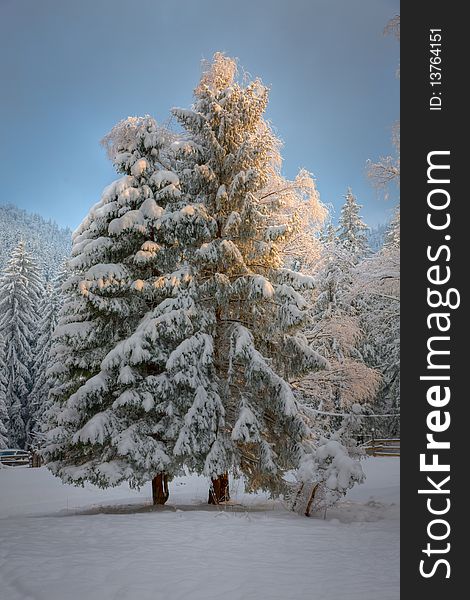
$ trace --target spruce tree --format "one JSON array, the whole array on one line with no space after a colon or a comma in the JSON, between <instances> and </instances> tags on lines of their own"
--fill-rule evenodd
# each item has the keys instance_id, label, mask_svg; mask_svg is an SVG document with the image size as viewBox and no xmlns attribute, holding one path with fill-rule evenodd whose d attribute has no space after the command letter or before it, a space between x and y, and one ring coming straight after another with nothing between
<instances>
[{"instance_id":1,"label":"spruce tree","mask_svg":"<svg viewBox=\"0 0 470 600\"><path fill-rule=\"evenodd\" d=\"M162 437L167 427L161 421L171 421L171 401L167 403L168 416L158 397L152 391L160 369L159 361L149 353L166 335L178 308L169 306L173 301L172 293L185 286L187 278L177 261L180 251L177 247L178 227L193 229L204 229L198 214L172 209L172 204L179 201L178 177L169 169L169 147L176 137L161 128L149 116L141 119L131 118L118 124L104 140L114 164L123 177L106 188L99 203L94 206L73 237L72 258L68 264L70 275L64 285L65 303L60 313L51 353L50 375L54 382L43 454L51 470L65 481L80 484L87 480L102 486L115 485L124 480L137 485L168 471L171 460ZM185 307L181 306L180 326L184 328Z\"/></svg>"},{"instance_id":2,"label":"spruce tree","mask_svg":"<svg viewBox=\"0 0 470 600\"><path fill-rule=\"evenodd\" d=\"M292 201L312 189L310 182L287 182L281 175L280 143L263 117L268 101L268 90L258 79L243 85L236 80L236 62L217 53L195 91L195 104L191 110L174 109L173 113L186 130L198 149L194 165L183 172L196 187L189 192L201 201L216 224L211 240L197 250L192 263L194 278L193 296L207 317L207 325L204 332L211 340L210 357L214 373L211 379L224 409L208 451L200 452L201 424L204 405L197 396L188 411L175 450L187 455L192 468L211 477L215 484L232 467L245 475L248 488L277 490L285 469L293 468L301 457L308 429L289 382L297 371L324 366L322 359L309 348L299 330L307 316L307 303L301 292L312 286L312 280L283 266L282 244L299 231L295 216L286 209Z\"/></svg>"},{"instance_id":3,"label":"spruce tree","mask_svg":"<svg viewBox=\"0 0 470 600\"><path fill-rule=\"evenodd\" d=\"M400 244L400 206L398 205L395 210L393 217L389 225L385 236L384 245L386 248L399 250Z\"/></svg>"},{"instance_id":4,"label":"spruce tree","mask_svg":"<svg viewBox=\"0 0 470 600\"><path fill-rule=\"evenodd\" d=\"M339 241L346 251L350 253L356 263L367 254L369 250L367 238L367 226L363 221L359 213L362 206L358 204L356 198L353 194L351 189L349 188L345 197L345 202L341 210L337 234Z\"/></svg>"},{"instance_id":5,"label":"spruce tree","mask_svg":"<svg viewBox=\"0 0 470 600\"><path fill-rule=\"evenodd\" d=\"M337 241L336 234L336 229L330 220L326 225L321 232L320 237L320 241L323 246L323 250L328 244L329 246Z\"/></svg>"},{"instance_id":6,"label":"spruce tree","mask_svg":"<svg viewBox=\"0 0 470 600\"><path fill-rule=\"evenodd\" d=\"M32 385L31 373L33 360L37 322L37 313L42 283L36 261L26 250L24 242L20 242L14 251L0 280L0 334L4 340L3 361L5 365L6 393L6 403L9 416L9 425L10 445L24 447L27 439L26 423L29 418L28 398Z\"/></svg>"},{"instance_id":7,"label":"spruce tree","mask_svg":"<svg viewBox=\"0 0 470 600\"><path fill-rule=\"evenodd\" d=\"M4 360L4 351L5 345L2 337L0 337L0 450L8 447L8 438L9 420L6 401L7 399L7 390L6 367Z\"/></svg>"},{"instance_id":8,"label":"spruce tree","mask_svg":"<svg viewBox=\"0 0 470 600\"><path fill-rule=\"evenodd\" d=\"M63 303L63 297L61 288L66 275L63 266L54 280L46 283L43 296L39 306L39 320L37 329L35 359L33 367L33 387L28 401L30 413L27 428L31 443L35 443L35 438L41 435L43 417L49 406L48 399L51 386L51 380L48 372L50 360L50 351L53 339L53 334L57 324L59 311Z\"/></svg>"}]
</instances>

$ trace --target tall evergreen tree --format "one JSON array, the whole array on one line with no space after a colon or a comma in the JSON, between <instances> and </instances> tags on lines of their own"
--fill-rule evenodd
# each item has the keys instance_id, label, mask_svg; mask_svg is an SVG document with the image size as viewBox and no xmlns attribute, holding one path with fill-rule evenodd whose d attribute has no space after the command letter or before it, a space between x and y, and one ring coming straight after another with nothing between
<instances>
[{"instance_id":1,"label":"tall evergreen tree","mask_svg":"<svg viewBox=\"0 0 470 600\"><path fill-rule=\"evenodd\" d=\"M345 197L345 202L342 208L337 231L338 240L348 253L349 252L355 262L357 262L366 255L369 249L367 238L367 226L363 221L360 215L360 210L362 206L358 204L356 198L353 194L351 189L349 188Z\"/></svg>"},{"instance_id":2,"label":"tall evergreen tree","mask_svg":"<svg viewBox=\"0 0 470 600\"><path fill-rule=\"evenodd\" d=\"M328 244L329 246L337 241L336 234L336 228L330 220L326 225L321 232L320 237L320 241L323 246L323 250Z\"/></svg>"},{"instance_id":3,"label":"tall evergreen tree","mask_svg":"<svg viewBox=\"0 0 470 600\"><path fill-rule=\"evenodd\" d=\"M9 428L10 444L24 447L26 442L27 434L25 425L29 418L28 398L32 385L31 372L32 368L37 320L37 313L42 284L38 267L34 258L26 251L24 242L20 242L13 252L10 260L0 281L0 334L3 338L5 343L3 360L5 365L6 393L6 401L10 424Z\"/></svg>"},{"instance_id":4,"label":"tall evergreen tree","mask_svg":"<svg viewBox=\"0 0 470 600\"><path fill-rule=\"evenodd\" d=\"M116 167L126 176L108 189L75 235L66 304L59 321L53 351L58 382L53 391L55 402L44 453L52 471L67 481L114 485L125 479L138 485L150 479L164 481L185 467L214 479L213 501L223 500L225 485L220 484L229 468L240 469L252 488L278 489L283 471L298 464L308 429L287 379L299 368L314 368L325 364L297 332L306 317L306 301L298 291L311 287L312 279L283 267L282 244L300 229L299 213L292 206L309 200L313 182L306 176L289 183L280 174L279 143L262 116L267 104L267 90L258 80L243 86L236 82L236 65L232 60L217 54L213 65L204 72L193 109L173 111L187 132L178 137L165 131L148 118L120 123L105 140ZM160 489L155 501L165 502L167 491Z\"/></svg>"},{"instance_id":5,"label":"tall evergreen tree","mask_svg":"<svg viewBox=\"0 0 470 600\"><path fill-rule=\"evenodd\" d=\"M398 205L395 210L394 214L386 233L384 242L384 246L391 249L399 250L400 244L400 206Z\"/></svg>"},{"instance_id":6,"label":"tall evergreen tree","mask_svg":"<svg viewBox=\"0 0 470 600\"><path fill-rule=\"evenodd\" d=\"M211 341L212 380L223 408L223 416L207 451L200 453L200 424L203 406L197 396L187 412L184 427L178 439L176 451L186 453L194 469L210 476L215 482L231 467L240 468L252 490L261 487L275 490L285 470L297 465L308 430L288 380L300 369L321 367L325 362L309 348L305 340L298 332L307 315L305 299L300 292L313 284L309 278L283 267L282 244L299 231L295 216L286 209L297 199L313 190L309 179L291 182L281 176L280 144L263 116L268 100L267 90L258 79L241 86L236 79L236 63L220 54L216 54L212 65L208 67L195 91L195 104L191 110L176 109L172 111L200 150L189 176L196 186L191 195L201 200L216 224L210 240L198 249L191 264L194 278L194 298L208 318L204 332Z\"/></svg>"},{"instance_id":7,"label":"tall evergreen tree","mask_svg":"<svg viewBox=\"0 0 470 600\"><path fill-rule=\"evenodd\" d=\"M44 293L39 306L39 321L37 329L35 359L33 367L33 387L29 397L29 420L27 424L27 429L31 442L34 443L34 438L41 432L43 416L49 407L48 398L51 386L51 378L48 372L50 360L50 352L53 338L53 334L57 324L59 311L63 303L62 287L66 274L63 266L54 280L46 283Z\"/></svg>"},{"instance_id":8,"label":"tall evergreen tree","mask_svg":"<svg viewBox=\"0 0 470 600\"><path fill-rule=\"evenodd\" d=\"M5 345L2 337L0 337L0 450L8 447L8 438L9 420L6 401L7 399L7 390L6 367L4 360L4 349Z\"/></svg>"},{"instance_id":9,"label":"tall evergreen tree","mask_svg":"<svg viewBox=\"0 0 470 600\"><path fill-rule=\"evenodd\" d=\"M151 311L165 299L170 303L172 291L177 289L179 280L185 286L185 274L176 266L178 217L198 228L200 221L197 215L173 211L170 204L180 197L177 176L167 168L170 142L176 137L158 127L153 118L132 119L119 123L104 141L117 169L124 176L104 190L100 203L95 206L74 234L69 277L64 285L65 303L60 313L51 353L50 376L54 383L51 393L51 407L48 413L48 431L43 453L52 471L66 481L80 484L87 480L102 486L113 485L125 480L138 485L165 471L171 471L160 424L164 410L148 388L158 373L158 363L150 360L149 348L164 336L174 314L166 305L170 320L151 318ZM121 368L113 357L132 348L126 356L131 364Z\"/></svg>"}]
</instances>

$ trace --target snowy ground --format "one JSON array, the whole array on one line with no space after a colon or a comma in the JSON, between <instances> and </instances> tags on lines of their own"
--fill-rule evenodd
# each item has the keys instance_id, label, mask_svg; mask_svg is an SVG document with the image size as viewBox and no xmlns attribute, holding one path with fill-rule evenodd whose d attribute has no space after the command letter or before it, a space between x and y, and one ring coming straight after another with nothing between
<instances>
[{"instance_id":1,"label":"snowy ground","mask_svg":"<svg viewBox=\"0 0 470 600\"><path fill-rule=\"evenodd\" d=\"M397 600L399 596L399 458L369 458L363 464L368 477L366 483L353 489L341 504L327 513L327 517L305 518L285 511L280 504L260 496L246 496L240 485L231 490L236 506L221 508L207 506L207 481L193 476L171 482L170 506L155 511L150 504L150 485L137 492L124 486L104 491L90 486L83 489L63 485L45 469L0 468L0 599L5 600L217 600L377 600Z\"/></svg>"}]
</instances>

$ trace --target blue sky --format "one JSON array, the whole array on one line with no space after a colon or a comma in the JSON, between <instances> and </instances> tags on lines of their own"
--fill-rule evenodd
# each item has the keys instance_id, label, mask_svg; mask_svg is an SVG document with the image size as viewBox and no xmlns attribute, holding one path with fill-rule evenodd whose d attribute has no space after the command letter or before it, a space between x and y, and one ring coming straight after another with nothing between
<instances>
[{"instance_id":1,"label":"blue sky","mask_svg":"<svg viewBox=\"0 0 470 600\"><path fill-rule=\"evenodd\" d=\"M188 106L200 72L200 61L219 50L239 58L240 65L253 76L259 76L272 88L268 115L284 144L284 173L293 177L300 166L313 172L323 201L339 209L348 185L364 206L363 215L370 226L388 219L398 194L394 192L388 201L376 193L365 176L365 160L393 152L390 139L392 125L399 117L399 82L396 77L399 60L399 45L395 39L382 33L387 21L400 11L398 0L178 0L0 0L0 140L1 203L12 203L74 229L99 197L103 187L117 177L98 142L117 121L130 115L150 114L160 121L166 120L172 106Z\"/></svg>"}]
</instances>

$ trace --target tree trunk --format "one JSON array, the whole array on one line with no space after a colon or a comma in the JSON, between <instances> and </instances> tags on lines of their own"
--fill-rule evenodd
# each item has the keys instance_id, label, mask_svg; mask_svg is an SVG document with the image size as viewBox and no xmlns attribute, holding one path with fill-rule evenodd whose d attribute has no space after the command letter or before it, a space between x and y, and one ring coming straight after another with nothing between
<instances>
[{"instance_id":1,"label":"tree trunk","mask_svg":"<svg viewBox=\"0 0 470 600\"><path fill-rule=\"evenodd\" d=\"M229 477L227 472L226 472L217 478L212 480L212 484L209 493L208 503L217 505L218 504L230 500L229 487Z\"/></svg>"},{"instance_id":2,"label":"tree trunk","mask_svg":"<svg viewBox=\"0 0 470 600\"><path fill-rule=\"evenodd\" d=\"M167 501L169 497L168 482L168 474L161 472L154 477L152 481L152 487L153 505L164 505Z\"/></svg>"},{"instance_id":3,"label":"tree trunk","mask_svg":"<svg viewBox=\"0 0 470 600\"><path fill-rule=\"evenodd\" d=\"M36 468L37 468L41 467L41 463L42 463L41 457L36 451L32 451L31 458L31 467Z\"/></svg>"},{"instance_id":4,"label":"tree trunk","mask_svg":"<svg viewBox=\"0 0 470 600\"><path fill-rule=\"evenodd\" d=\"M318 483L313 486L308 502L306 507L305 516L309 517L310 515L311 507L316 493L318 488Z\"/></svg>"}]
</instances>

